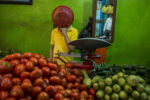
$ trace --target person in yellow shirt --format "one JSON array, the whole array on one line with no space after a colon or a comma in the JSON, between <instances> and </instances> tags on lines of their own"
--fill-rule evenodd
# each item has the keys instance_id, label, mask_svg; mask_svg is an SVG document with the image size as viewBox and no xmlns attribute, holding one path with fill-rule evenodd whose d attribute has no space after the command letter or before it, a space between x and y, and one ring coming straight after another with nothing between
<instances>
[{"instance_id":1,"label":"person in yellow shirt","mask_svg":"<svg viewBox=\"0 0 150 100\"><path fill-rule=\"evenodd\" d=\"M52 30L51 35L51 41L50 46L51 44L50 53L50 60L53 61L58 61L56 62L60 65L64 65L64 64L61 60L57 59L54 58L57 57L58 57L56 53L67 53L73 50L74 48L73 46L69 45L69 41L70 42L77 39L78 37L78 30L71 25L73 21L73 17L74 18L72 10L68 7L64 6L59 6L58 8L57 6L53 12L52 19L53 17L53 22L56 27L56 28ZM61 57L60 55L60 58L64 60L66 62L70 61L72 59L69 57Z\"/></svg>"},{"instance_id":2,"label":"person in yellow shirt","mask_svg":"<svg viewBox=\"0 0 150 100\"><path fill-rule=\"evenodd\" d=\"M62 63L59 59L55 59L53 58L58 56L55 54L60 52L62 53L67 53L73 50L74 48L74 47L68 44L70 42L77 39L78 37L78 32L76 28L75 30L75 28L71 26L67 28L56 28L52 30L51 35L51 43L50 54L50 58L51 62L53 60L57 60L58 65L59 64L63 64L63 61ZM66 63L68 61L72 59L68 57L61 57Z\"/></svg>"}]
</instances>

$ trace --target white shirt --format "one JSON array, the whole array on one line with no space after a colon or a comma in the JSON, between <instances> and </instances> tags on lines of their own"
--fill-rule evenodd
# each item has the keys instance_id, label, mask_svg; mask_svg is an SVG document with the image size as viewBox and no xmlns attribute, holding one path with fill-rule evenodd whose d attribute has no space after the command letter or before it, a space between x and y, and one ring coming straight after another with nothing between
<instances>
[{"instance_id":1,"label":"white shirt","mask_svg":"<svg viewBox=\"0 0 150 100\"><path fill-rule=\"evenodd\" d=\"M112 17L108 17L104 26L103 32L107 30L111 31L112 23Z\"/></svg>"}]
</instances>

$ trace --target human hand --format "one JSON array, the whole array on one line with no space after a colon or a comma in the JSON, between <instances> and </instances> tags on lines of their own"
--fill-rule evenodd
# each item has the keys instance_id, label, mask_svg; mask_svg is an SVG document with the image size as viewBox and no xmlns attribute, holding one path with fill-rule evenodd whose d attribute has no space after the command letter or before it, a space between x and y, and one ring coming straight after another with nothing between
<instances>
[{"instance_id":1,"label":"human hand","mask_svg":"<svg viewBox=\"0 0 150 100\"><path fill-rule=\"evenodd\" d=\"M63 35L65 36L67 32L67 28L58 28L59 32Z\"/></svg>"}]
</instances>

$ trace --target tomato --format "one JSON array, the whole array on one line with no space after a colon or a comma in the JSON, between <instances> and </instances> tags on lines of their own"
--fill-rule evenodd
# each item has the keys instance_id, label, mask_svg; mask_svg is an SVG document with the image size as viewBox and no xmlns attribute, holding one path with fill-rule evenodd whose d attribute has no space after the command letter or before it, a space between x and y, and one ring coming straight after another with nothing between
<instances>
[{"instance_id":1,"label":"tomato","mask_svg":"<svg viewBox=\"0 0 150 100\"><path fill-rule=\"evenodd\" d=\"M20 98L24 96L24 92L23 91L20 87L21 86L14 86L12 90L10 91L10 95L11 97Z\"/></svg>"},{"instance_id":2,"label":"tomato","mask_svg":"<svg viewBox=\"0 0 150 100\"><path fill-rule=\"evenodd\" d=\"M68 83L67 86L68 89L72 89L73 88L73 84L72 83Z\"/></svg>"},{"instance_id":3,"label":"tomato","mask_svg":"<svg viewBox=\"0 0 150 100\"><path fill-rule=\"evenodd\" d=\"M12 60L10 63L12 67L13 65L13 67L19 64L20 64L19 60Z\"/></svg>"},{"instance_id":4,"label":"tomato","mask_svg":"<svg viewBox=\"0 0 150 100\"><path fill-rule=\"evenodd\" d=\"M43 77L49 77L50 73L50 69L48 67L44 67L41 69L43 73Z\"/></svg>"},{"instance_id":5,"label":"tomato","mask_svg":"<svg viewBox=\"0 0 150 100\"><path fill-rule=\"evenodd\" d=\"M6 55L4 59L7 61L10 61L14 59L14 55L7 55L7 57Z\"/></svg>"},{"instance_id":6,"label":"tomato","mask_svg":"<svg viewBox=\"0 0 150 100\"><path fill-rule=\"evenodd\" d=\"M22 88L24 92L31 92L33 88L33 86L31 82L24 81L21 85L21 89Z\"/></svg>"},{"instance_id":7,"label":"tomato","mask_svg":"<svg viewBox=\"0 0 150 100\"><path fill-rule=\"evenodd\" d=\"M57 91L55 87L51 85L50 85L46 87L45 90L52 98L56 93Z\"/></svg>"},{"instance_id":8,"label":"tomato","mask_svg":"<svg viewBox=\"0 0 150 100\"><path fill-rule=\"evenodd\" d=\"M4 61L0 61L0 73L6 74L7 73L11 72L13 70L13 66L10 66L12 65L8 62Z\"/></svg>"},{"instance_id":9,"label":"tomato","mask_svg":"<svg viewBox=\"0 0 150 100\"><path fill-rule=\"evenodd\" d=\"M86 99L88 96L87 90L86 92L85 90L81 92L80 95L81 96L85 97Z\"/></svg>"},{"instance_id":10,"label":"tomato","mask_svg":"<svg viewBox=\"0 0 150 100\"><path fill-rule=\"evenodd\" d=\"M6 74L4 74L3 78L7 78L6 77L11 79L12 77L13 79L13 75L10 73Z\"/></svg>"},{"instance_id":11,"label":"tomato","mask_svg":"<svg viewBox=\"0 0 150 100\"><path fill-rule=\"evenodd\" d=\"M94 96L95 96L96 92L97 91L93 88L91 88L88 90L89 94L90 94Z\"/></svg>"},{"instance_id":12,"label":"tomato","mask_svg":"<svg viewBox=\"0 0 150 100\"><path fill-rule=\"evenodd\" d=\"M67 97L67 94L65 90L61 90L57 92L60 93L65 97Z\"/></svg>"},{"instance_id":13,"label":"tomato","mask_svg":"<svg viewBox=\"0 0 150 100\"><path fill-rule=\"evenodd\" d=\"M25 66L22 64L18 64L14 69L14 73L17 77L18 76L24 71L25 71Z\"/></svg>"},{"instance_id":14,"label":"tomato","mask_svg":"<svg viewBox=\"0 0 150 100\"><path fill-rule=\"evenodd\" d=\"M60 85L55 85L55 87L57 91L58 92L64 90L64 87Z\"/></svg>"},{"instance_id":15,"label":"tomato","mask_svg":"<svg viewBox=\"0 0 150 100\"><path fill-rule=\"evenodd\" d=\"M63 95L60 93L56 93L54 97L55 100L59 100L63 98Z\"/></svg>"},{"instance_id":16,"label":"tomato","mask_svg":"<svg viewBox=\"0 0 150 100\"><path fill-rule=\"evenodd\" d=\"M26 98L21 98L18 100L29 100Z\"/></svg>"},{"instance_id":17,"label":"tomato","mask_svg":"<svg viewBox=\"0 0 150 100\"><path fill-rule=\"evenodd\" d=\"M3 78L1 84L1 88L4 90L10 90L12 88L13 84L11 80L12 79L5 77L7 78Z\"/></svg>"},{"instance_id":18,"label":"tomato","mask_svg":"<svg viewBox=\"0 0 150 100\"><path fill-rule=\"evenodd\" d=\"M23 58L19 61L23 64L26 64L28 61L28 59L24 58Z\"/></svg>"},{"instance_id":19,"label":"tomato","mask_svg":"<svg viewBox=\"0 0 150 100\"><path fill-rule=\"evenodd\" d=\"M21 54L19 53L15 53L11 55L15 56L14 57L14 59L21 59Z\"/></svg>"},{"instance_id":20,"label":"tomato","mask_svg":"<svg viewBox=\"0 0 150 100\"><path fill-rule=\"evenodd\" d=\"M58 76L53 76L49 78L50 82L55 85L60 84L61 80Z\"/></svg>"},{"instance_id":21,"label":"tomato","mask_svg":"<svg viewBox=\"0 0 150 100\"><path fill-rule=\"evenodd\" d=\"M61 78L65 77L65 74L62 72L58 72L58 76Z\"/></svg>"},{"instance_id":22,"label":"tomato","mask_svg":"<svg viewBox=\"0 0 150 100\"><path fill-rule=\"evenodd\" d=\"M76 80L77 83L81 83L82 82L78 77Z\"/></svg>"},{"instance_id":23,"label":"tomato","mask_svg":"<svg viewBox=\"0 0 150 100\"><path fill-rule=\"evenodd\" d=\"M10 94L6 91L0 91L0 100L5 100L9 95Z\"/></svg>"},{"instance_id":24,"label":"tomato","mask_svg":"<svg viewBox=\"0 0 150 100\"><path fill-rule=\"evenodd\" d=\"M30 78L34 80L35 79L42 77L42 71L39 69L34 69L30 74Z\"/></svg>"},{"instance_id":25,"label":"tomato","mask_svg":"<svg viewBox=\"0 0 150 100\"><path fill-rule=\"evenodd\" d=\"M38 62L37 58L33 57L32 57L28 60L30 61L35 65L39 64L38 63Z\"/></svg>"},{"instance_id":26,"label":"tomato","mask_svg":"<svg viewBox=\"0 0 150 100\"><path fill-rule=\"evenodd\" d=\"M34 88L33 86L32 95L33 97L36 96L41 92L42 92L42 88L39 86L35 86Z\"/></svg>"},{"instance_id":27,"label":"tomato","mask_svg":"<svg viewBox=\"0 0 150 100\"><path fill-rule=\"evenodd\" d=\"M4 100L15 100L17 99L13 97L9 97Z\"/></svg>"},{"instance_id":28,"label":"tomato","mask_svg":"<svg viewBox=\"0 0 150 100\"><path fill-rule=\"evenodd\" d=\"M43 79L39 78L35 80L34 83L35 86L41 86L42 88L46 88L46 84Z\"/></svg>"},{"instance_id":29,"label":"tomato","mask_svg":"<svg viewBox=\"0 0 150 100\"><path fill-rule=\"evenodd\" d=\"M43 79L47 86L48 84L49 86L49 79L47 78L45 78Z\"/></svg>"},{"instance_id":30,"label":"tomato","mask_svg":"<svg viewBox=\"0 0 150 100\"><path fill-rule=\"evenodd\" d=\"M38 95L37 100L49 100L49 96L46 92L42 92Z\"/></svg>"},{"instance_id":31,"label":"tomato","mask_svg":"<svg viewBox=\"0 0 150 100\"><path fill-rule=\"evenodd\" d=\"M48 67L52 70L56 70L57 69L57 65L53 63L49 62L48 65Z\"/></svg>"},{"instance_id":32,"label":"tomato","mask_svg":"<svg viewBox=\"0 0 150 100\"><path fill-rule=\"evenodd\" d=\"M37 59L41 58L40 57L38 54L34 53L32 54L34 58L35 57Z\"/></svg>"},{"instance_id":33,"label":"tomato","mask_svg":"<svg viewBox=\"0 0 150 100\"><path fill-rule=\"evenodd\" d=\"M70 97L70 96L72 92L72 91L73 90L69 89L64 90L66 91L68 97Z\"/></svg>"},{"instance_id":34,"label":"tomato","mask_svg":"<svg viewBox=\"0 0 150 100\"><path fill-rule=\"evenodd\" d=\"M77 69L72 69L72 74L74 74L76 76L81 76L83 74Z\"/></svg>"},{"instance_id":35,"label":"tomato","mask_svg":"<svg viewBox=\"0 0 150 100\"><path fill-rule=\"evenodd\" d=\"M88 96L88 100L95 100L94 97L96 96L90 95Z\"/></svg>"},{"instance_id":36,"label":"tomato","mask_svg":"<svg viewBox=\"0 0 150 100\"><path fill-rule=\"evenodd\" d=\"M67 79L65 78L64 77L61 81L61 85L65 87L66 85L67 87Z\"/></svg>"},{"instance_id":37,"label":"tomato","mask_svg":"<svg viewBox=\"0 0 150 100\"><path fill-rule=\"evenodd\" d=\"M59 99L62 100L71 100L68 98L61 98L63 99Z\"/></svg>"},{"instance_id":38,"label":"tomato","mask_svg":"<svg viewBox=\"0 0 150 100\"><path fill-rule=\"evenodd\" d=\"M68 68L72 68L74 66L70 63L66 63L66 67Z\"/></svg>"},{"instance_id":39,"label":"tomato","mask_svg":"<svg viewBox=\"0 0 150 100\"><path fill-rule=\"evenodd\" d=\"M50 72L50 76L56 76L57 74L58 73L54 70L51 70Z\"/></svg>"},{"instance_id":40,"label":"tomato","mask_svg":"<svg viewBox=\"0 0 150 100\"><path fill-rule=\"evenodd\" d=\"M67 81L73 83L75 82L77 77L74 75L68 75L67 77Z\"/></svg>"},{"instance_id":41,"label":"tomato","mask_svg":"<svg viewBox=\"0 0 150 100\"><path fill-rule=\"evenodd\" d=\"M80 90L81 91L86 90L86 86L83 84L81 84L79 88Z\"/></svg>"},{"instance_id":42,"label":"tomato","mask_svg":"<svg viewBox=\"0 0 150 100\"><path fill-rule=\"evenodd\" d=\"M15 78L12 79L13 86L14 85L20 85L21 84L21 80L20 79L15 77Z\"/></svg>"},{"instance_id":43,"label":"tomato","mask_svg":"<svg viewBox=\"0 0 150 100\"><path fill-rule=\"evenodd\" d=\"M25 53L21 56L24 58L28 58L32 57L32 53L28 52Z\"/></svg>"},{"instance_id":44,"label":"tomato","mask_svg":"<svg viewBox=\"0 0 150 100\"><path fill-rule=\"evenodd\" d=\"M76 83L73 84L73 88L79 88L80 86L80 84L76 82Z\"/></svg>"},{"instance_id":45,"label":"tomato","mask_svg":"<svg viewBox=\"0 0 150 100\"><path fill-rule=\"evenodd\" d=\"M21 73L20 78L22 80L23 80L30 77L30 73L25 71Z\"/></svg>"},{"instance_id":46,"label":"tomato","mask_svg":"<svg viewBox=\"0 0 150 100\"><path fill-rule=\"evenodd\" d=\"M33 62L29 61L28 61L25 66L26 70L30 72L31 71L34 69L34 65Z\"/></svg>"},{"instance_id":47,"label":"tomato","mask_svg":"<svg viewBox=\"0 0 150 100\"><path fill-rule=\"evenodd\" d=\"M41 58L38 60L40 67L46 66L47 65L47 61L43 58Z\"/></svg>"},{"instance_id":48,"label":"tomato","mask_svg":"<svg viewBox=\"0 0 150 100\"><path fill-rule=\"evenodd\" d=\"M71 93L71 97L72 97L76 100L80 99L79 98L79 93L77 92L73 92Z\"/></svg>"},{"instance_id":49,"label":"tomato","mask_svg":"<svg viewBox=\"0 0 150 100\"><path fill-rule=\"evenodd\" d=\"M60 71L59 72L65 73L64 74L66 77L67 73L66 69L62 68L58 70Z\"/></svg>"},{"instance_id":50,"label":"tomato","mask_svg":"<svg viewBox=\"0 0 150 100\"><path fill-rule=\"evenodd\" d=\"M83 77L81 76L78 77L82 83L83 80Z\"/></svg>"}]
</instances>

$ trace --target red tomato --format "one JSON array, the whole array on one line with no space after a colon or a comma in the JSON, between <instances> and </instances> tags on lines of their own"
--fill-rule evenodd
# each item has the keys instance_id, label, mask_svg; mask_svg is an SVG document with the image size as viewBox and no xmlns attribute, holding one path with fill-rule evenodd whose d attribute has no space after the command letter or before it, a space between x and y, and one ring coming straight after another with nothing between
<instances>
[{"instance_id":1,"label":"red tomato","mask_svg":"<svg viewBox=\"0 0 150 100\"><path fill-rule=\"evenodd\" d=\"M35 65L39 64L38 63L38 62L37 58L33 57L32 56L29 60Z\"/></svg>"},{"instance_id":2,"label":"red tomato","mask_svg":"<svg viewBox=\"0 0 150 100\"><path fill-rule=\"evenodd\" d=\"M73 84L73 88L79 88L80 86L80 84L76 82L76 83Z\"/></svg>"},{"instance_id":3,"label":"red tomato","mask_svg":"<svg viewBox=\"0 0 150 100\"><path fill-rule=\"evenodd\" d=\"M20 87L21 86L14 86L12 90L10 91L10 95L11 97L20 98L24 96L24 92L23 91Z\"/></svg>"},{"instance_id":4,"label":"red tomato","mask_svg":"<svg viewBox=\"0 0 150 100\"><path fill-rule=\"evenodd\" d=\"M13 70L13 66L10 66L12 65L8 62L4 61L0 61L0 73L6 74L7 73L11 72Z\"/></svg>"},{"instance_id":5,"label":"red tomato","mask_svg":"<svg viewBox=\"0 0 150 100\"><path fill-rule=\"evenodd\" d=\"M43 77L49 77L50 73L50 69L48 67L44 67L41 69L43 73Z\"/></svg>"},{"instance_id":6,"label":"red tomato","mask_svg":"<svg viewBox=\"0 0 150 100\"><path fill-rule=\"evenodd\" d=\"M3 78L7 78L6 77L11 79L12 77L13 79L13 75L10 73L6 74L4 74Z\"/></svg>"},{"instance_id":7,"label":"red tomato","mask_svg":"<svg viewBox=\"0 0 150 100\"><path fill-rule=\"evenodd\" d=\"M33 88L33 87L31 83L26 81L25 83L25 81L21 84L21 88L22 88L24 92L31 92Z\"/></svg>"},{"instance_id":8,"label":"red tomato","mask_svg":"<svg viewBox=\"0 0 150 100\"><path fill-rule=\"evenodd\" d=\"M56 93L57 91L55 87L51 85L50 85L46 87L45 90L52 98Z\"/></svg>"},{"instance_id":9,"label":"red tomato","mask_svg":"<svg viewBox=\"0 0 150 100\"><path fill-rule=\"evenodd\" d=\"M66 63L66 67L68 68L72 68L74 66L70 63Z\"/></svg>"},{"instance_id":10,"label":"red tomato","mask_svg":"<svg viewBox=\"0 0 150 100\"><path fill-rule=\"evenodd\" d=\"M23 58L19 61L23 64L26 64L28 61L28 59L24 58Z\"/></svg>"},{"instance_id":11,"label":"red tomato","mask_svg":"<svg viewBox=\"0 0 150 100\"><path fill-rule=\"evenodd\" d=\"M17 99L13 97L9 97L4 100L15 100Z\"/></svg>"},{"instance_id":12,"label":"red tomato","mask_svg":"<svg viewBox=\"0 0 150 100\"><path fill-rule=\"evenodd\" d=\"M88 96L88 100L95 100L94 97L96 96L90 95Z\"/></svg>"},{"instance_id":13,"label":"red tomato","mask_svg":"<svg viewBox=\"0 0 150 100\"><path fill-rule=\"evenodd\" d=\"M7 61L10 61L14 59L14 55L7 55L7 57L6 55L4 59Z\"/></svg>"},{"instance_id":14,"label":"red tomato","mask_svg":"<svg viewBox=\"0 0 150 100\"><path fill-rule=\"evenodd\" d=\"M21 56L24 58L28 58L32 57L32 53L28 52L25 53Z\"/></svg>"},{"instance_id":15,"label":"red tomato","mask_svg":"<svg viewBox=\"0 0 150 100\"><path fill-rule=\"evenodd\" d=\"M57 74L58 73L54 70L51 70L50 72L50 76L56 76Z\"/></svg>"},{"instance_id":16,"label":"red tomato","mask_svg":"<svg viewBox=\"0 0 150 100\"><path fill-rule=\"evenodd\" d=\"M95 96L96 92L97 91L93 88L91 88L88 90L89 94L90 94L94 96Z\"/></svg>"},{"instance_id":17,"label":"red tomato","mask_svg":"<svg viewBox=\"0 0 150 100\"><path fill-rule=\"evenodd\" d=\"M80 99L79 98L79 93L77 92L73 92L71 93L71 97L72 97L76 100Z\"/></svg>"},{"instance_id":18,"label":"red tomato","mask_svg":"<svg viewBox=\"0 0 150 100\"><path fill-rule=\"evenodd\" d=\"M20 78L22 80L23 80L30 77L30 73L25 71L21 73Z\"/></svg>"},{"instance_id":19,"label":"red tomato","mask_svg":"<svg viewBox=\"0 0 150 100\"><path fill-rule=\"evenodd\" d=\"M35 80L34 83L35 86L41 86L42 88L46 88L46 84L43 79L39 78Z\"/></svg>"},{"instance_id":20,"label":"red tomato","mask_svg":"<svg viewBox=\"0 0 150 100\"><path fill-rule=\"evenodd\" d=\"M74 74L76 76L81 76L83 74L77 69L72 69L72 74Z\"/></svg>"},{"instance_id":21,"label":"red tomato","mask_svg":"<svg viewBox=\"0 0 150 100\"><path fill-rule=\"evenodd\" d=\"M25 66L26 70L30 72L31 71L34 69L34 65L33 62L29 61L28 61Z\"/></svg>"},{"instance_id":22,"label":"red tomato","mask_svg":"<svg viewBox=\"0 0 150 100\"><path fill-rule=\"evenodd\" d=\"M49 62L48 65L48 67L52 70L56 70L57 69L57 65L53 63Z\"/></svg>"},{"instance_id":23,"label":"red tomato","mask_svg":"<svg viewBox=\"0 0 150 100\"><path fill-rule=\"evenodd\" d=\"M60 84L61 80L58 76L53 76L49 78L50 82L55 85Z\"/></svg>"},{"instance_id":24,"label":"red tomato","mask_svg":"<svg viewBox=\"0 0 150 100\"><path fill-rule=\"evenodd\" d=\"M42 92L42 88L39 86L35 86L34 88L33 86L32 95L33 97L36 96L41 92Z\"/></svg>"},{"instance_id":25,"label":"red tomato","mask_svg":"<svg viewBox=\"0 0 150 100\"><path fill-rule=\"evenodd\" d=\"M66 91L68 97L70 97L70 96L72 92L72 91L73 90L69 89L64 90Z\"/></svg>"},{"instance_id":26,"label":"red tomato","mask_svg":"<svg viewBox=\"0 0 150 100\"><path fill-rule=\"evenodd\" d=\"M61 78L65 77L65 74L62 72L58 72L58 76Z\"/></svg>"},{"instance_id":27,"label":"red tomato","mask_svg":"<svg viewBox=\"0 0 150 100\"><path fill-rule=\"evenodd\" d=\"M1 88L5 90L10 90L12 88L13 84L11 80L12 79L5 77L7 78L3 78L1 82Z\"/></svg>"},{"instance_id":28,"label":"red tomato","mask_svg":"<svg viewBox=\"0 0 150 100\"><path fill-rule=\"evenodd\" d=\"M34 80L35 79L42 77L42 71L39 69L34 69L30 74L30 78Z\"/></svg>"},{"instance_id":29,"label":"red tomato","mask_svg":"<svg viewBox=\"0 0 150 100\"><path fill-rule=\"evenodd\" d=\"M67 86L67 79L65 78L64 77L61 81L61 85L64 87Z\"/></svg>"},{"instance_id":30,"label":"red tomato","mask_svg":"<svg viewBox=\"0 0 150 100\"><path fill-rule=\"evenodd\" d=\"M63 95L59 93L56 93L54 97L55 100L59 100L63 98Z\"/></svg>"},{"instance_id":31,"label":"red tomato","mask_svg":"<svg viewBox=\"0 0 150 100\"><path fill-rule=\"evenodd\" d=\"M14 69L14 73L17 77L18 76L24 71L25 71L25 66L22 64L18 64Z\"/></svg>"},{"instance_id":32,"label":"red tomato","mask_svg":"<svg viewBox=\"0 0 150 100\"><path fill-rule=\"evenodd\" d=\"M85 90L81 92L80 95L81 96L85 97L86 99L88 96L87 90L86 92Z\"/></svg>"},{"instance_id":33,"label":"red tomato","mask_svg":"<svg viewBox=\"0 0 150 100\"><path fill-rule=\"evenodd\" d=\"M14 59L21 59L21 54L19 53L15 53L11 55L15 56L14 57Z\"/></svg>"},{"instance_id":34,"label":"red tomato","mask_svg":"<svg viewBox=\"0 0 150 100\"><path fill-rule=\"evenodd\" d=\"M6 91L0 91L0 100L5 100L9 95L10 94Z\"/></svg>"},{"instance_id":35,"label":"red tomato","mask_svg":"<svg viewBox=\"0 0 150 100\"><path fill-rule=\"evenodd\" d=\"M21 84L21 80L20 79L15 77L15 78L12 79L13 86L14 85L20 85Z\"/></svg>"},{"instance_id":36,"label":"red tomato","mask_svg":"<svg viewBox=\"0 0 150 100\"><path fill-rule=\"evenodd\" d=\"M49 96L46 92L42 92L38 95L37 100L49 100Z\"/></svg>"},{"instance_id":37,"label":"red tomato","mask_svg":"<svg viewBox=\"0 0 150 100\"><path fill-rule=\"evenodd\" d=\"M49 79L47 78L45 78L43 79L47 86L48 84L49 86Z\"/></svg>"},{"instance_id":38,"label":"red tomato","mask_svg":"<svg viewBox=\"0 0 150 100\"><path fill-rule=\"evenodd\" d=\"M34 53L32 54L34 58L35 57L37 59L41 58L40 57L38 54Z\"/></svg>"},{"instance_id":39,"label":"red tomato","mask_svg":"<svg viewBox=\"0 0 150 100\"><path fill-rule=\"evenodd\" d=\"M68 83L67 86L68 89L72 89L73 85L72 83Z\"/></svg>"},{"instance_id":40,"label":"red tomato","mask_svg":"<svg viewBox=\"0 0 150 100\"><path fill-rule=\"evenodd\" d=\"M83 84L81 84L79 88L80 90L81 91L86 90L86 86Z\"/></svg>"},{"instance_id":41,"label":"red tomato","mask_svg":"<svg viewBox=\"0 0 150 100\"><path fill-rule=\"evenodd\" d=\"M40 66L42 67L47 65L47 61L43 58L40 58L38 61Z\"/></svg>"},{"instance_id":42,"label":"red tomato","mask_svg":"<svg viewBox=\"0 0 150 100\"><path fill-rule=\"evenodd\" d=\"M58 92L64 90L64 87L60 85L55 85L55 87L57 91Z\"/></svg>"},{"instance_id":43,"label":"red tomato","mask_svg":"<svg viewBox=\"0 0 150 100\"><path fill-rule=\"evenodd\" d=\"M11 63L11 67L12 65L13 67L19 64L20 64L19 60L13 60L9 63Z\"/></svg>"},{"instance_id":44,"label":"red tomato","mask_svg":"<svg viewBox=\"0 0 150 100\"><path fill-rule=\"evenodd\" d=\"M67 77L67 81L73 83L75 82L77 77L74 75L68 75Z\"/></svg>"}]
</instances>

